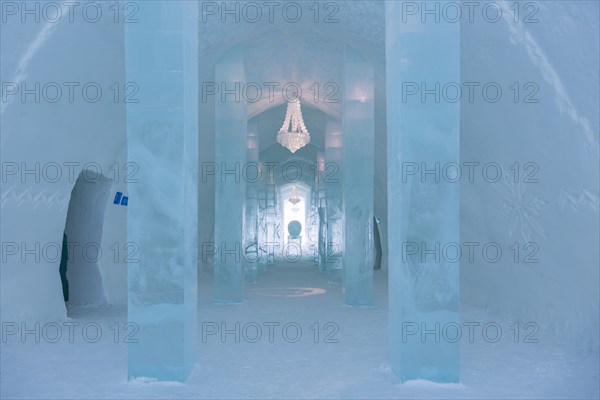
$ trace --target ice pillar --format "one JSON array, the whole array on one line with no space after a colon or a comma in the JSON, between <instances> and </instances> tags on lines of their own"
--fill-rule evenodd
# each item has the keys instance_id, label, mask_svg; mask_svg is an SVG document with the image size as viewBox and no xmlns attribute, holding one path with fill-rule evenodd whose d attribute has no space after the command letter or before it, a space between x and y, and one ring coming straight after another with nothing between
<instances>
[{"instance_id":1,"label":"ice pillar","mask_svg":"<svg viewBox=\"0 0 600 400\"><path fill-rule=\"evenodd\" d=\"M326 266L325 262L326 242L327 237L326 232L327 223L326 216L326 196L324 179L325 167L325 152L318 152L317 156L315 192L317 199L318 224L317 251L316 259L318 263L319 272L324 272Z\"/></svg>"},{"instance_id":2,"label":"ice pillar","mask_svg":"<svg viewBox=\"0 0 600 400\"><path fill-rule=\"evenodd\" d=\"M388 1L386 5L386 38L388 121L388 158L389 282L389 304L391 336L391 367L402 381L419 378L439 382L459 382L459 344L454 338L459 322L459 263L439 252L446 244L459 243L459 184L436 178L434 170L438 167L457 165L459 161L459 117L460 107L452 88L460 84L460 49L459 24L435 20L434 16L418 13L410 17L405 11L408 2Z\"/></svg>"},{"instance_id":3,"label":"ice pillar","mask_svg":"<svg viewBox=\"0 0 600 400\"><path fill-rule=\"evenodd\" d=\"M274 169L270 168L271 170L268 174L268 181L266 186L267 220L268 231L267 254L268 265L275 264L276 255L281 254L281 243L284 239L284 232L281 226L282 216L280 209L281 205L278 199L277 187L276 185L277 181Z\"/></svg>"},{"instance_id":4,"label":"ice pillar","mask_svg":"<svg viewBox=\"0 0 600 400\"><path fill-rule=\"evenodd\" d=\"M185 380L193 368L197 355L197 239L198 63L198 18L197 1L138 1L137 23L125 24L127 93L136 93L127 99L127 121L128 161L137 167L136 181L128 184L128 260L128 320L137 327L136 341L128 344L128 378L149 377L161 380Z\"/></svg>"},{"instance_id":5,"label":"ice pillar","mask_svg":"<svg viewBox=\"0 0 600 400\"><path fill-rule=\"evenodd\" d=\"M267 246L268 238L268 226L266 206L266 182L268 178L265 175L265 169L262 162L258 162L261 168L261 179L258 188L258 204L259 208L258 213L258 268L260 272L264 272L267 268L268 258Z\"/></svg>"},{"instance_id":6,"label":"ice pillar","mask_svg":"<svg viewBox=\"0 0 600 400\"><path fill-rule=\"evenodd\" d=\"M326 195L326 210L327 221L324 265L329 282L340 283L342 279L342 257L344 245L343 194L342 190L343 178L342 139L341 124L337 121L333 119L329 119L326 124L325 141L326 178L324 178Z\"/></svg>"},{"instance_id":7,"label":"ice pillar","mask_svg":"<svg viewBox=\"0 0 600 400\"><path fill-rule=\"evenodd\" d=\"M247 152L247 161L245 167L242 172L242 177L246 183L246 197L244 225L244 257L243 261L245 278L246 282L256 282L258 278L258 259L259 255L258 240L258 198L259 182L261 178L261 170L259 167L259 142L256 119L248 123Z\"/></svg>"},{"instance_id":8,"label":"ice pillar","mask_svg":"<svg viewBox=\"0 0 600 400\"><path fill-rule=\"evenodd\" d=\"M219 170L215 184L215 245L217 249L214 261L214 300L218 303L237 303L243 301L243 292L244 280L242 259L243 253L243 237L244 205L246 197L246 185L243 175L247 154L247 115L246 104L241 92L245 81L244 46L237 45L226 52L215 65L215 81L220 90L220 95L215 98L216 123L215 156L216 165Z\"/></svg>"},{"instance_id":9,"label":"ice pillar","mask_svg":"<svg viewBox=\"0 0 600 400\"><path fill-rule=\"evenodd\" d=\"M277 162L260 162L261 168L261 180L259 184L259 235L259 272L265 272L270 264L275 263L275 254L276 250L282 251L279 246L280 240L279 232L281 223L279 217L275 170Z\"/></svg>"},{"instance_id":10,"label":"ice pillar","mask_svg":"<svg viewBox=\"0 0 600 400\"><path fill-rule=\"evenodd\" d=\"M374 165L374 76L372 67L358 52L346 46L344 61L344 92L342 129L343 133L343 152L344 178L343 187L344 209L344 230L343 279L345 303L349 305L371 305L373 300L373 217Z\"/></svg>"}]
</instances>

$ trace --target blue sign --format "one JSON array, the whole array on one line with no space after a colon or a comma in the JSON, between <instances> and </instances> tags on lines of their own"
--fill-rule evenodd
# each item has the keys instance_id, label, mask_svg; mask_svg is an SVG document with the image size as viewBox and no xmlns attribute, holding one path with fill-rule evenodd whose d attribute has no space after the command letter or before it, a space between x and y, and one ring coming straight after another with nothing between
<instances>
[{"instance_id":1,"label":"blue sign","mask_svg":"<svg viewBox=\"0 0 600 400\"><path fill-rule=\"evenodd\" d=\"M129 205L128 204L128 196L123 196L123 193L121 192L116 192L115 198L114 199L113 204L125 206Z\"/></svg>"}]
</instances>

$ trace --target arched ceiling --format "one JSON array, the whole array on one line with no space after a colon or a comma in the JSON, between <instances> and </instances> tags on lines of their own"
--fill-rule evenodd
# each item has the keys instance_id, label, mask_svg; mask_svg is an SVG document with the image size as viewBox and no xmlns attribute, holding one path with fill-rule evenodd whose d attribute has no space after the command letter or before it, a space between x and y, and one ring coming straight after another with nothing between
<instances>
[{"instance_id":1,"label":"arched ceiling","mask_svg":"<svg viewBox=\"0 0 600 400\"><path fill-rule=\"evenodd\" d=\"M240 22L236 23L234 14L221 15L222 5L218 6L215 14L214 5L201 7L199 34L199 56L202 61L200 74L203 79L211 77L214 64L225 51L235 45L245 43L247 82L257 83L265 89L259 101L248 104L249 119L285 102L282 91L275 89L273 98L269 98L265 82L278 82L282 87L287 83L296 82L302 89L303 101L333 117L340 118L340 103L326 100L341 100L342 63L344 46L349 45L360 51L373 64L384 65L384 40L385 36L384 17L384 1L348 1L319 3L319 21L315 22L315 2L294 2L282 1L273 13L273 21L269 22L267 6L262 5L262 17L257 23L247 22L248 18L254 17L256 11L249 9L244 13L244 2L228 2L227 7L231 10L239 6ZM295 16L295 5L300 5L302 12L299 23L292 23L285 20ZM286 3L294 3L284 18L283 8ZM338 22L323 22L329 16ZM316 82L320 90L318 95L315 86ZM259 6L265 3L256 2ZM309 126L310 121L305 119Z\"/></svg>"}]
</instances>

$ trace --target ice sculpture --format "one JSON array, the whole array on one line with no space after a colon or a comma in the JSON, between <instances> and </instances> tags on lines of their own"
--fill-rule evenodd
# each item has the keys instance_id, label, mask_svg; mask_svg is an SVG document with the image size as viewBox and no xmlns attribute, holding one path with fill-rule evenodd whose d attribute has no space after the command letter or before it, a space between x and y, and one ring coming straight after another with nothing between
<instances>
[{"instance_id":1,"label":"ice sculpture","mask_svg":"<svg viewBox=\"0 0 600 400\"><path fill-rule=\"evenodd\" d=\"M355 50L347 46L345 50L344 67L343 139L344 181L343 187L344 209L344 230L343 279L345 303L349 305L371 305L373 300L373 208L374 174L374 78L372 66Z\"/></svg>"},{"instance_id":2,"label":"ice sculpture","mask_svg":"<svg viewBox=\"0 0 600 400\"><path fill-rule=\"evenodd\" d=\"M137 329L136 341L128 344L128 375L130 379L138 377L183 381L187 378L196 360L197 308L197 235L198 67L198 16L197 3L188 1L139 1L138 23L125 24L126 68L127 80L139 87L138 102L127 103L127 121L128 161L138 166L137 182L129 183L128 228L128 248L140 251L130 255L131 261L128 266L128 319Z\"/></svg>"},{"instance_id":3,"label":"ice sculpture","mask_svg":"<svg viewBox=\"0 0 600 400\"><path fill-rule=\"evenodd\" d=\"M215 98L216 131L215 148L215 160L220 173L215 183L215 241L214 276L214 301L218 303L237 303L243 301L244 276L242 270L244 205L246 197L246 181L243 175L246 166L247 150L247 115L246 104L241 95L241 88L245 83L244 46L238 44L223 54L215 66L215 81L221 90L221 95Z\"/></svg>"},{"instance_id":4,"label":"ice sculpture","mask_svg":"<svg viewBox=\"0 0 600 400\"><path fill-rule=\"evenodd\" d=\"M391 336L391 367L402 381L419 378L439 382L459 382L459 344L454 335L459 322L459 263L451 257L441 257L435 252L446 244L459 242L459 183L441 179L437 183L433 173L422 173L435 169L437 165L448 165L459 161L459 101L451 101L451 96L439 96L440 86L460 82L460 49L459 24L429 18L423 23L419 17L402 22L404 2L386 2L386 35L388 122L389 298Z\"/></svg>"},{"instance_id":5,"label":"ice sculpture","mask_svg":"<svg viewBox=\"0 0 600 400\"><path fill-rule=\"evenodd\" d=\"M342 187L343 181L342 137L341 132L341 124L337 121L331 118L327 122L325 136L325 155L327 174L323 179L325 184L327 225L326 232L325 256L323 261L329 282L338 283L342 282L342 258L344 242L343 197Z\"/></svg>"},{"instance_id":6,"label":"ice sculpture","mask_svg":"<svg viewBox=\"0 0 600 400\"><path fill-rule=\"evenodd\" d=\"M248 123L247 152L247 161L245 171L243 175L246 182L246 197L244 227L244 254L243 263L245 282L256 282L258 278L258 260L259 256L258 241L258 195L259 183L261 176L261 172L259 168L259 139L257 133L257 124L255 119Z\"/></svg>"}]
</instances>

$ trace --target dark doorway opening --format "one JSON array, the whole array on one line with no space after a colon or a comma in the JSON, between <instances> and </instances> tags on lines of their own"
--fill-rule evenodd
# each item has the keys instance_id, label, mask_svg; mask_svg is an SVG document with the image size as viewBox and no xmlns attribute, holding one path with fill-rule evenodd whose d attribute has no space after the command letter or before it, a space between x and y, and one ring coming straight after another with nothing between
<instances>
[{"instance_id":1,"label":"dark doorway opening","mask_svg":"<svg viewBox=\"0 0 600 400\"><path fill-rule=\"evenodd\" d=\"M59 269L62 284L64 300L71 306L98 306L106 304L106 296L99 265L103 253L102 244L102 238L104 217L110 194L112 182L109 178L89 170L84 170L80 174L72 190L67 215L65 229L63 236L63 245L61 261Z\"/></svg>"}]
</instances>

